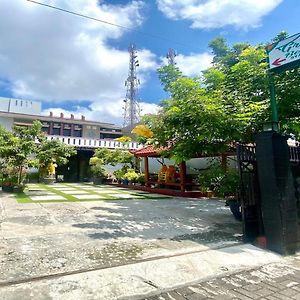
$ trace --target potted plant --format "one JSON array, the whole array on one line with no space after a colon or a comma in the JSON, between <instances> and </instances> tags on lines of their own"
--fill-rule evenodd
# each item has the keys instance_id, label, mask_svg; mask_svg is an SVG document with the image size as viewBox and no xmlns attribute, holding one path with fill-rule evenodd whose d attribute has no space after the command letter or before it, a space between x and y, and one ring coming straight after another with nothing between
<instances>
[{"instance_id":1,"label":"potted plant","mask_svg":"<svg viewBox=\"0 0 300 300\"><path fill-rule=\"evenodd\" d=\"M90 170L93 177L93 183L96 184L102 184L107 176L107 173L104 168L101 164L96 164L91 166Z\"/></svg>"},{"instance_id":2,"label":"potted plant","mask_svg":"<svg viewBox=\"0 0 300 300\"><path fill-rule=\"evenodd\" d=\"M228 168L226 171L220 164L214 164L211 168L203 172L199 177L199 182L203 189L207 189L207 193L210 189L215 195L226 199L226 205L229 206L232 213L237 220L241 220L240 203L238 198L239 182L239 176L237 170Z\"/></svg>"},{"instance_id":3,"label":"potted plant","mask_svg":"<svg viewBox=\"0 0 300 300\"><path fill-rule=\"evenodd\" d=\"M124 178L126 181L127 179L129 183L134 184L136 183L138 178L139 178L139 174L133 169L127 169L129 170L125 173Z\"/></svg>"},{"instance_id":4,"label":"potted plant","mask_svg":"<svg viewBox=\"0 0 300 300\"><path fill-rule=\"evenodd\" d=\"M137 174L139 175L137 179L137 182L142 186L146 185L145 184L145 174L141 173Z\"/></svg>"},{"instance_id":5,"label":"potted plant","mask_svg":"<svg viewBox=\"0 0 300 300\"><path fill-rule=\"evenodd\" d=\"M121 169L115 170L113 173L119 184L123 183L124 184L128 184L128 180L125 176L125 173L126 175L128 169L129 169L128 165L123 165Z\"/></svg>"},{"instance_id":6,"label":"potted plant","mask_svg":"<svg viewBox=\"0 0 300 300\"><path fill-rule=\"evenodd\" d=\"M17 182L17 177L8 177L2 181L2 191L5 192L14 193L18 193L23 192L26 186Z\"/></svg>"}]
</instances>

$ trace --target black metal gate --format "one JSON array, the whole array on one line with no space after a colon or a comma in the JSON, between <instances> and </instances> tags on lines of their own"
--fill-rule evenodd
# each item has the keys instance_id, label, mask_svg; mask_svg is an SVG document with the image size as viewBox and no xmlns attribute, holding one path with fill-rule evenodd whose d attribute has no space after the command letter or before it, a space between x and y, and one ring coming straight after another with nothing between
<instances>
[{"instance_id":1,"label":"black metal gate","mask_svg":"<svg viewBox=\"0 0 300 300\"><path fill-rule=\"evenodd\" d=\"M240 192L239 196L241 204L243 223L243 227L244 241L249 242L254 241L256 237L264 235L264 229L262 215L260 189L258 175L256 152L256 145L245 145L239 144L237 147L237 154L240 179ZM300 146L289 146L289 161L293 177L295 192L298 226L300 230ZM300 242L300 235L297 240Z\"/></svg>"},{"instance_id":2,"label":"black metal gate","mask_svg":"<svg viewBox=\"0 0 300 300\"><path fill-rule=\"evenodd\" d=\"M239 196L241 204L242 215L243 225L243 233L245 242L250 242L254 240L258 235L263 235L263 231L260 202L260 195L257 171L256 146L252 145L253 146L239 144L237 147L237 154L239 171L240 179L240 189Z\"/></svg>"},{"instance_id":3,"label":"black metal gate","mask_svg":"<svg viewBox=\"0 0 300 300\"><path fill-rule=\"evenodd\" d=\"M291 168L292 173L294 182L295 193L296 203L298 230L298 241L300 242L300 192L300 146L296 147L289 147L289 153Z\"/></svg>"}]
</instances>

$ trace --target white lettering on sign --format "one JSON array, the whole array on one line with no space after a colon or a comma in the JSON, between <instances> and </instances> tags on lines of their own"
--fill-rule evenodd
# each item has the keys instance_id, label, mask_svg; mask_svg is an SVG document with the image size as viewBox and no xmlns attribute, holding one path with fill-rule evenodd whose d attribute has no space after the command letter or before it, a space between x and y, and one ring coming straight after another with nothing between
<instances>
[{"instance_id":1,"label":"white lettering on sign","mask_svg":"<svg viewBox=\"0 0 300 300\"><path fill-rule=\"evenodd\" d=\"M287 64L297 61L298 59L300 64L300 33L298 33L286 39L281 41L276 44L270 45L268 54L269 56L269 65L270 69L274 69L282 66L289 65Z\"/></svg>"}]
</instances>

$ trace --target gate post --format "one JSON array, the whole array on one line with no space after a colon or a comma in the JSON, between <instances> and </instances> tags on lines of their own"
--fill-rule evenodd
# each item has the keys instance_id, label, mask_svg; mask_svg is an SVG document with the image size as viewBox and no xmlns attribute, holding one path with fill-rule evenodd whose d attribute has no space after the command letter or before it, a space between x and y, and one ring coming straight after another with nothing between
<instances>
[{"instance_id":1,"label":"gate post","mask_svg":"<svg viewBox=\"0 0 300 300\"><path fill-rule=\"evenodd\" d=\"M289 158L289 152L287 142L287 138L276 132L272 131L268 132L263 132L257 135L256 140L256 151L259 185L260 183L262 220L267 243L267 248L282 254L294 253L296 250L298 225L297 222L297 214L295 193L293 183L293 178Z\"/></svg>"}]
</instances>

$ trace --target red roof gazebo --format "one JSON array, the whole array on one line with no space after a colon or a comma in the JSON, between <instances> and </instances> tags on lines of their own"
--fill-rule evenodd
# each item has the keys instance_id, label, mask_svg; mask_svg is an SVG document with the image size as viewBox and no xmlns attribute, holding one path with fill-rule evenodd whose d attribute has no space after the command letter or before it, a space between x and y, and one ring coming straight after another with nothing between
<instances>
[{"instance_id":1,"label":"red roof gazebo","mask_svg":"<svg viewBox=\"0 0 300 300\"><path fill-rule=\"evenodd\" d=\"M137 150L130 151L133 153L135 157L143 157L144 159L145 181L145 183L146 187L150 187L152 183L158 183L150 181L149 168L149 162L148 158L151 157L161 157L161 152L165 149L159 148L157 149L152 146L154 145L149 145ZM166 185L169 186L179 186L181 192L185 192L186 190L187 185L186 176L186 165L185 161L184 161L179 164L180 170L179 175L180 173L180 181L179 183L171 182L167 182Z\"/></svg>"}]
</instances>

